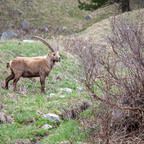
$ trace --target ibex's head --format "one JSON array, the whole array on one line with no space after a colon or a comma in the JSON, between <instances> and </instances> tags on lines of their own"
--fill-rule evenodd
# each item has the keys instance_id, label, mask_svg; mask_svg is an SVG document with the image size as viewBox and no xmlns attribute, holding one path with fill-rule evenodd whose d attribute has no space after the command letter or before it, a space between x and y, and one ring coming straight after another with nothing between
<instances>
[{"instance_id":1,"label":"ibex's head","mask_svg":"<svg viewBox=\"0 0 144 144\"><path fill-rule=\"evenodd\" d=\"M60 62L61 58L59 55L59 52L57 51L53 51L55 52L50 52L49 54L52 60L56 62Z\"/></svg>"},{"instance_id":2,"label":"ibex's head","mask_svg":"<svg viewBox=\"0 0 144 144\"><path fill-rule=\"evenodd\" d=\"M62 59L61 58L59 55L59 51L58 53L59 48L58 45L56 50L54 50L50 44L44 39L40 37L36 36L32 37L35 38L41 41L50 48L51 52L50 51L49 55L53 61L58 62Z\"/></svg>"}]
</instances>

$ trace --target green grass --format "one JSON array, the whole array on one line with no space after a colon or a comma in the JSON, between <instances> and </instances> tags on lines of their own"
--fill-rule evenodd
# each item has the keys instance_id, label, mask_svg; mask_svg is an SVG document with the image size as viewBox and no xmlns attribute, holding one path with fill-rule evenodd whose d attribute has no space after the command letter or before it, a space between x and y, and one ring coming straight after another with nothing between
<instances>
[{"instance_id":1,"label":"green grass","mask_svg":"<svg viewBox=\"0 0 144 144\"><path fill-rule=\"evenodd\" d=\"M40 93L40 84L38 79L36 78L29 79L23 78L20 79L17 85L18 93L13 92L12 80L9 84L9 91L1 88L4 84L5 78L10 74L10 70L6 68L6 63L12 59L18 56L24 56L29 57L46 55L48 53L48 49L42 44L38 43L32 44L24 43L16 41L3 42L5 43L0 44L0 62L0 85L1 83L0 92L0 100L3 107L1 111L14 118L15 122L11 123L5 122L7 123L0 124L0 143L4 144L15 143L20 140L22 141L35 142L38 140L42 141L47 141L51 143L70 139L74 141L86 141L86 133L84 132L81 134L79 130L79 125L76 120L70 121L65 122L61 120L60 126L47 120L41 118L43 114L51 112L60 115L61 111L72 106L76 105L80 102L85 100L90 101L90 97L84 93L86 92L77 90L77 87L81 86L83 87L79 79L79 74L77 70L80 66L80 63L77 63L74 56L68 56L66 52L60 50L60 54L62 58L63 58L61 62L56 64L52 71L46 80L46 95ZM50 130L43 130L41 126L48 123L54 127ZM70 88L73 90L72 93L67 93L60 90L60 88ZM50 96L50 93L54 93L54 96ZM59 97L60 95L64 95L64 98ZM79 80L75 83L74 79ZM56 79L57 76L60 76L60 78ZM77 133L76 134L72 136L73 133Z\"/></svg>"},{"instance_id":2,"label":"green grass","mask_svg":"<svg viewBox=\"0 0 144 144\"><path fill-rule=\"evenodd\" d=\"M32 142L35 142L36 140L35 136L36 137L42 137L49 134L49 131L45 130L44 130L41 128L35 126L29 125L21 125L18 123L11 123L13 124L8 124L0 125L0 129L1 133L0 134L0 143L10 143L8 144L12 143L14 144L15 142L15 140L20 139L26 139L24 140L28 139Z\"/></svg>"},{"instance_id":3,"label":"green grass","mask_svg":"<svg viewBox=\"0 0 144 144\"><path fill-rule=\"evenodd\" d=\"M87 132L83 129L80 129L80 124L78 124L76 120L72 120L72 121L64 123L63 125L58 128L60 129L55 129L53 130L51 135L49 135L49 138L47 138L41 141L40 144L46 143L55 144L57 143L58 144L63 141L68 140L72 141L70 142L75 142L75 143L79 141L81 142L85 142L85 141L88 137L88 136Z\"/></svg>"}]
</instances>

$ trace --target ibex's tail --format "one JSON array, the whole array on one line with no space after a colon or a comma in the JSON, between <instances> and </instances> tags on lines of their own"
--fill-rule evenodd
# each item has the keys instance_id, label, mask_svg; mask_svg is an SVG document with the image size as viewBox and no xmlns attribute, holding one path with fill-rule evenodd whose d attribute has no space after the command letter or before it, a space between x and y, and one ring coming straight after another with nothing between
<instances>
[{"instance_id":1,"label":"ibex's tail","mask_svg":"<svg viewBox=\"0 0 144 144\"><path fill-rule=\"evenodd\" d=\"M10 65L8 64L10 63L7 63L6 68L8 69Z\"/></svg>"}]
</instances>

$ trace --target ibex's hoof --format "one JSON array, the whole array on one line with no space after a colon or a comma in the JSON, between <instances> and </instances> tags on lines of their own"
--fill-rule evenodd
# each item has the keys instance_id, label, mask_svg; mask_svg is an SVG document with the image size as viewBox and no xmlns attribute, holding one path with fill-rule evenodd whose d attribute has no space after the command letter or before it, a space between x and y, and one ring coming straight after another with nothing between
<instances>
[{"instance_id":1,"label":"ibex's hoof","mask_svg":"<svg viewBox=\"0 0 144 144\"><path fill-rule=\"evenodd\" d=\"M16 93L17 93L17 90L15 89L12 90Z\"/></svg>"},{"instance_id":2,"label":"ibex's hoof","mask_svg":"<svg viewBox=\"0 0 144 144\"><path fill-rule=\"evenodd\" d=\"M4 86L6 87L2 86L2 88L8 90L8 87Z\"/></svg>"},{"instance_id":3,"label":"ibex's hoof","mask_svg":"<svg viewBox=\"0 0 144 144\"><path fill-rule=\"evenodd\" d=\"M46 92L45 91L41 91L41 93L46 94Z\"/></svg>"}]
</instances>

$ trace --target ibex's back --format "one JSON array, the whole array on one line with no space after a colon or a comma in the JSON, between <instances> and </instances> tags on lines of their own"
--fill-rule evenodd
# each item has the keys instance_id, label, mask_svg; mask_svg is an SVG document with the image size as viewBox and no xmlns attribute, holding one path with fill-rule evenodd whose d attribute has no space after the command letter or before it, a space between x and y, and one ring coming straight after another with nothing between
<instances>
[{"instance_id":1,"label":"ibex's back","mask_svg":"<svg viewBox=\"0 0 144 144\"><path fill-rule=\"evenodd\" d=\"M43 39L39 37L34 37L40 40L45 44L51 49L51 52L45 56L43 57L29 57L31 58L25 57L19 57L14 59L10 61L9 65L11 70L11 74L10 76L6 78L5 83L5 88L8 89L8 84L10 80L14 79L13 82L13 90L16 91L16 84L18 81L20 77L40 77L41 87L41 92L45 92L44 87L45 89L45 80L46 76L48 76L50 72L53 67L54 63L60 61L61 58L60 57L58 51L54 51L52 47Z\"/></svg>"},{"instance_id":2,"label":"ibex's back","mask_svg":"<svg viewBox=\"0 0 144 144\"><path fill-rule=\"evenodd\" d=\"M37 57L33 58L23 57L19 57L17 58L16 58L11 61L10 62L10 67L15 74L18 73L23 77L38 77L42 74L40 73L45 73L45 74L51 71L52 67L54 63L54 62L49 60L48 62L48 56L47 59L44 57Z\"/></svg>"}]
</instances>

